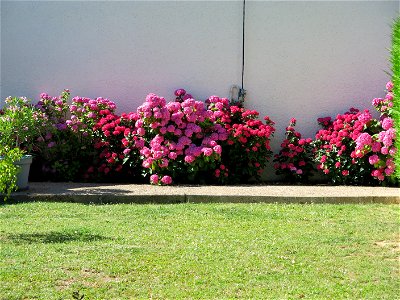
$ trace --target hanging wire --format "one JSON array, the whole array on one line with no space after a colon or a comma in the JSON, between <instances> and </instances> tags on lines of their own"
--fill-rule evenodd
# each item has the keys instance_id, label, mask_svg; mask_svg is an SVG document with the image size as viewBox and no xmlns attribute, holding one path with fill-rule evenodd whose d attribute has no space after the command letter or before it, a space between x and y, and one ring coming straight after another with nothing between
<instances>
[{"instance_id":1,"label":"hanging wire","mask_svg":"<svg viewBox=\"0 0 400 300\"><path fill-rule=\"evenodd\" d=\"M241 89L244 89L244 76L245 58L245 8L246 0L243 0L243 4L242 29L242 65L241 84Z\"/></svg>"},{"instance_id":2,"label":"hanging wire","mask_svg":"<svg viewBox=\"0 0 400 300\"><path fill-rule=\"evenodd\" d=\"M239 106L243 106L243 104L245 101L246 94L246 90L244 88L244 79L245 59L245 8L246 0L243 0L243 8L242 27L242 65L241 84L241 89L239 90L238 101Z\"/></svg>"},{"instance_id":3,"label":"hanging wire","mask_svg":"<svg viewBox=\"0 0 400 300\"><path fill-rule=\"evenodd\" d=\"M237 85L233 85L231 88L230 93L231 104L236 105L242 107L245 100L246 92L244 88L244 81L245 59L245 10L246 0L243 0L242 17L242 60L241 81L241 88Z\"/></svg>"}]
</instances>

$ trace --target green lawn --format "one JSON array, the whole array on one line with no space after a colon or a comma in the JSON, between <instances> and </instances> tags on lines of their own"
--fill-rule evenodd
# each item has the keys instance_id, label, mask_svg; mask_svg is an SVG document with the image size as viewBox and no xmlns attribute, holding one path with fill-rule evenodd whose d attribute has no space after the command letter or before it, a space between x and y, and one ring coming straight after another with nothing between
<instances>
[{"instance_id":1,"label":"green lawn","mask_svg":"<svg viewBox=\"0 0 400 300\"><path fill-rule=\"evenodd\" d=\"M271 204L189 204L167 205L110 205L96 206L67 203L25 203L0 206L0 299L73 299L73 292L78 291L86 299L214 299L218 298L299 299L399 299L399 207L395 205L293 205Z\"/></svg>"}]
</instances>

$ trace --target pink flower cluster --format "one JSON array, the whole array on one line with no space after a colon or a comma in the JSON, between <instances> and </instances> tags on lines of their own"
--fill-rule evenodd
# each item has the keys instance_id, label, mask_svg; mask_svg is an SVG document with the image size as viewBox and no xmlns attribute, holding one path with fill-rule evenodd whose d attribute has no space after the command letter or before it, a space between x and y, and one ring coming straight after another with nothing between
<instances>
[{"instance_id":1,"label":"pink flower cluster","mask_svg":"<svg viewBox=\"0 0 400 300\"><path fill-rule=\"evenodd\" d=\"M393 119L391 118L393 103L393 92L392 94L393 84L391 81L386 84L387 92L385 98L377 98L373 99L372 103L381 115L380 119L375 126L378 130L371 133L362 133L356 140L356 146L354 156L359 157L368 157L368 161L373 167L371 174L372 176L380 181L382 181L391 176L395 172L394 156L397 150L394 145L394 143L396 136Z\"/></svg>"},{"instance_id":2,"label":"pink flower cluster","mask_svg":"<svg viewBox=\"0 0 400 300\"><path fill-rule=\"evenodd\" d=\"M70 120L67 121L67 125L75 132L81 131L86 136L90 134L94 125L103 117L108 115L114 113L116 109L116 104L108 99L100 97L93 99L82 97L74 97L72 100L72 104L68 107L71 115Z\"/></svg>"},{"instance_id":3,"label":"pink flower cluster","mask_svg":"<svg viewBox=\"0 0 400 300\"><path fill-rule=\"evenodd\" d=\"M387 116L392 114L393 102L393 97L394 99L393 92L393 84L390 80L386 85L386 90L387 92L385 97L383 98L375 98L372 100L372 104L382 115L386 115Z\"/></svg>"},{"instance_id":4,"label":"pink flower cluster","mask_svg":"<svg viewBox=\"0 0 400 300\"><path fill-rule=\"evenodd\" d=\"M51 134L50 130L54 129L63 131L67 129L67 125L66 123L68 106L67 102L69 98L70 94L69 90L65 89L59 97L52 97L45 93L40 93L40 99L35 107L42 112L42 116L43 126L48 128L50 131L46 132L47 137Z\"/></svg>"},{"instance_id":5,"label":"pink flower cluster","mask_svg":"<svg viewBox=\"0 0 400 300\"><path fill-rule=\"evenodd\" d=\"M318 168L331 177L334 182L341 183L373 183L372 179L383 181L394 173L395 166L393 157L396 152L394 145L396 134L391 116L393 104L393 96L392 91L393 85L390 81L386 86L388 91L385 98L376 98L371 102L381 114L380 120L374 119L368 110L361 112L353 108L348 112L342 115L338 115L333 122L326 118L317 120L326 128L317 132L314 144L315 159L318 164Z\"/></svg>"},{"instance_id":6,"label":"pink flower cluster","mask_svg":"<svg viewBox=\"0 0 400 300\"><path fill-rule=\"evenodd\" d=\"M115 102L102 98L93 99L81 97L74 97L71 104L67 104L70 94L66 89L60 97L52 97L42 93L42 98L37 106L48 120L48 131L38 142L40 150L37 156L47 173L54 174L61 180L80 180L82 175L85 180L138 180L138 172L148 176L152 184L170 184L174 181L179 182L234 182L234 178L247 179L257 176L263 169L270 155L269 140L274 131L273 124L267 116L264 123L258 119L258 112L230 105L227 99L213 96L205 102L197 101L182 88L175 92L175 101L168 102L163 98L153 94L148 95L145 102L133 113L117 115Z\"/></svg>"},{"instance_id":7,"label":"pink flower cluster","mask_svg":"<svg viewBox=\"0 0 400 300\"><path fill-rule=\"evenodd\" d=\"M355 155L356 140L360 137L365 137L364 132L371 124L372 117L368 110L362 112L352 107L350 111L336 117L332 122L327 118L318 119L319 124L324 124L325 128L317 132L314 143L314 157L317 163L317 168L321 170L332 179L333 182L342 184L353 183L357 184L368 183L370 169L368 166L359 168L367 163L363 158Z\"/></svg>"},{"instance_id":8,"label":"pink flower cluster","mask_svg":"<svg viewBox=\"0 0 400 300\"><path fill-rule=\"evenodd\" d=\"M216 96L212 96L206 101L209 110L213 112L211 119L212 122L219 124L225 128L224 141L222 144L223 151L222 160L224 168L217 169L215 175L219 178L221 183L228 183L245 182L251 179L260 179L260 175L265 167L267 162L271 155L270 140L275 130L273 126L275 124L266 116L264 119L265 123L258 119L259 113L254 110L245 110L244 108L234 105L230 105L229 100L225 98L220 98ZM224 173L224 177L219 175Z\"/></svg>"},{"instance_id":9,"label":"pink flower cluster","mask_svg":"<svg viewBox=\"0 0 400 300\"><path fill-rule=\"evenodd\" d=\"M95 142L94 147L98 153L98 157L87 170L84 178L90 178L95 175L102 174L115 177L122 176L128 176L135 175L133 167L137 167L139 157L137 148L143 144L134 144L137 139L135 124L138 118L136 113L123 114L119 116L108 111L102 113L103 117L97 122L93 128Z\"/></svg>"},{"instance_id":10,"label":"pink flower cluster","mask_svg":"<svg viewBox=\"0 0 400 300\"><path fill-rule=\"evenodd\" d=\"M292 181L305 181L312 175L313 167L311 155L311 145L312 139L308 138L307 139L301 138L301 134L295 130L296 123L296 119L292 118L289 125L286 129L286 138L282 143L280 152L274 156L274 166L277 175L283 175Z\"/></svg>"},{"instance_id":11,"label":"pink flower cluster","mask_svg":"<svg viewBox=\"0 0 400 300\"><path fill-rule=\"evenodd\" d=\"M206 108L204 103L191 98L185 97L186 93L182 88L174 93L180 101L166 103L165 99L154 94L148 95L144 104L137 109L138 120L136 122L137 134L143 142L144 146L140 148L140 154L143 159L142 166L152 175L150 181L155 184L172 184L172 177L193 176L197 173L211 169L221 158L222 149L220 142L227 139L227 133L223 126L210 122L214 113Z\"/></svg>"}]
</instances>

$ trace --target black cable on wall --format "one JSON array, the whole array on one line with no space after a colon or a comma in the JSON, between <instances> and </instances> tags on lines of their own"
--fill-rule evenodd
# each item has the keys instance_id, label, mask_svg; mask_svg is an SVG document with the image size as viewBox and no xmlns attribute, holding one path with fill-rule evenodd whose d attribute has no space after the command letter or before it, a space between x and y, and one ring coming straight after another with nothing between
<instances>
[{"instance_id":1,"label":"black cable on wall","mask_svg":"<svg viewBox=\"0 0 400 300\"><path fill-rule=\"evenodd\" d=\"M246 0L243 0L243 4L242 21L242 65L241 84L241 89L244 90L244 77L245 59L245 8Z\"/></svg>"}]
</instances>

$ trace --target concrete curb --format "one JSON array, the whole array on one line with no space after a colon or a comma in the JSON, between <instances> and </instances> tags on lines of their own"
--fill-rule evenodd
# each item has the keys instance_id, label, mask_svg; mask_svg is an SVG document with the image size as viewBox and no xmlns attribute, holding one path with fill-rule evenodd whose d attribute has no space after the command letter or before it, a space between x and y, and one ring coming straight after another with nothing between
<instances>
[{"instance_id":1,"label":"concrete curb","mask_svg":"<svg viewBox=\"0 0 400 300\"><path fill-rule=\"evenodd\" d=\"M160 186L129 184L99 184L77 183L31 183L29 190L14 193L9 202L45 201L50 202L68 202L90 204L104 204L135 203L139 204L148 203L158 203L162 204L173 203L260 203L330 203L335 204L358 203L371 203L400 204L400 188L356 186L299 186L265 185L221 186Z\"/></svg>"}]
</instances>

